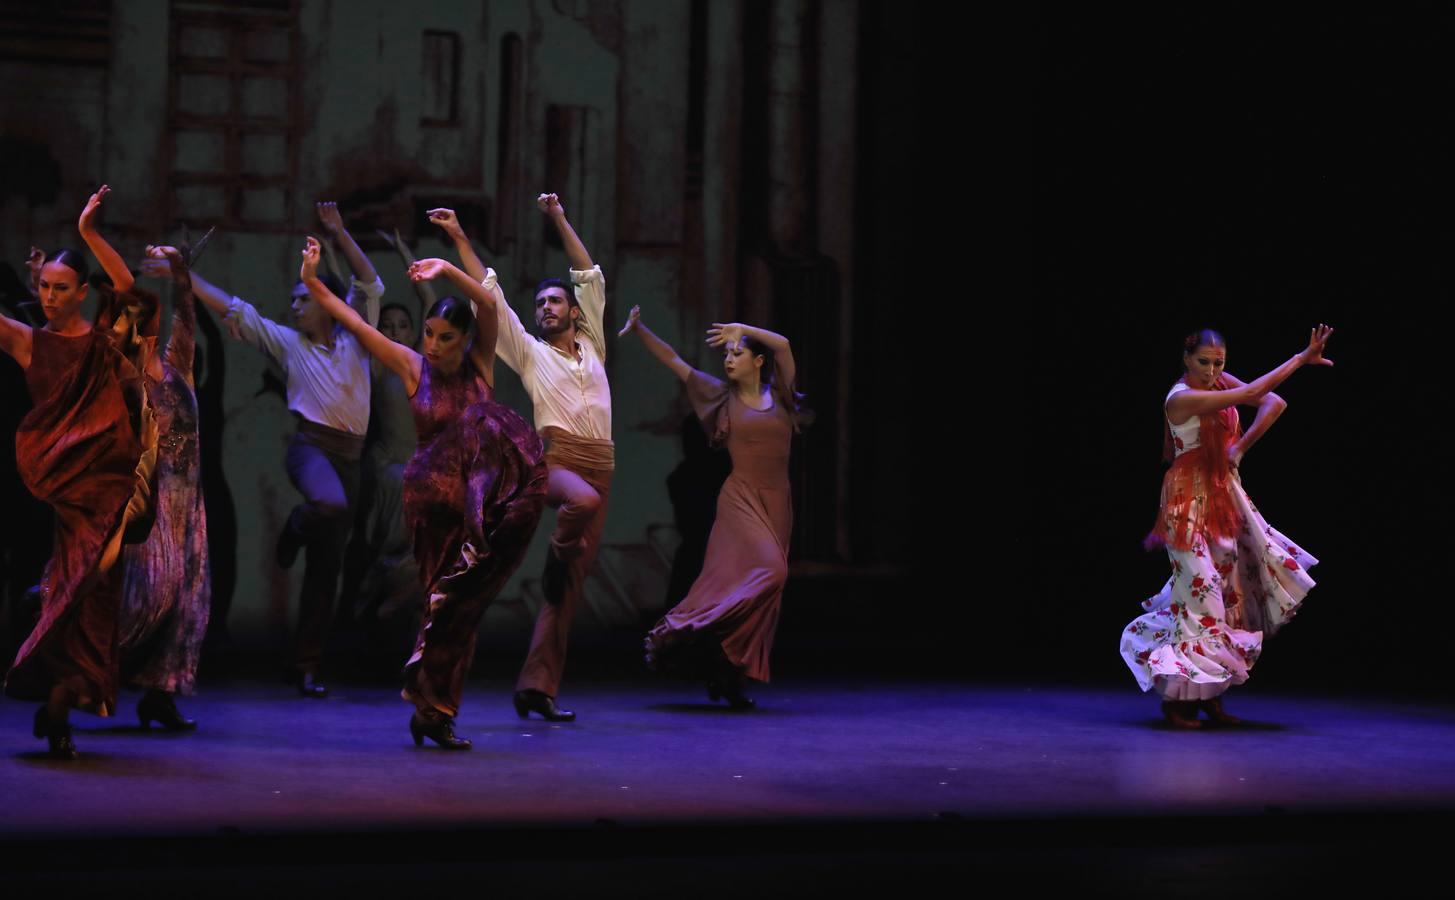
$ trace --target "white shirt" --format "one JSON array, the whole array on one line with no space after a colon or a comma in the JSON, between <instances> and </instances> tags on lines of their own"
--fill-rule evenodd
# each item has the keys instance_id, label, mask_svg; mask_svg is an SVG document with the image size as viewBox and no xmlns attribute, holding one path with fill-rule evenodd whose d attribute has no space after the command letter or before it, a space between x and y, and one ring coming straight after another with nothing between
<instances>
[{"instance_id":1,"label":"white shirt","mask_svg":"<svg viewBox=\"0 0 1455 900\"><path fill-rule=\"evenodd\" d=\"M251 303L234 296L229 306L228 317L237 323L241 338L264 352L282 368L286 378L288 408L307 420L362 437L367 433L370 407L370 382L369 355L354 337L341 326L335 325L333 348L316 343L295 329L280 325L262 316ZM382 281L376 277L372 284L353 279L346 300L372 325L377 322L381 298L385 290Z\"/></svg>"},{"instance_id":2,"label":"white shirt","mask_svg":"<svg viewBox=\"0 0 1455 900\"><path fill-rule=\"evenodd\" d=\"M605 297L603 272L598 264L589 270L570 270L575 296L582 313L577 322L576 354L563 353L527 331L500 289L496 272L490 268L481 284L495 295L498 332L496 351L499 358L519 375L532 400L536 430L542 432L553 426L577 436L601 440L611 440L611 401L605 366L604 319Z\"/></svg>"}]
</instances>

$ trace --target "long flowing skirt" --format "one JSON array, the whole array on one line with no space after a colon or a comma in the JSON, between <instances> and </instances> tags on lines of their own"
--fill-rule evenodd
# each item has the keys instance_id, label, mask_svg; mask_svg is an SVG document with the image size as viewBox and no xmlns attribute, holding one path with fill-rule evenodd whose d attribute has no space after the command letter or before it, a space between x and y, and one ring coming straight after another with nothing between
<instances>
[{"instance_id":1,"label":"long flowing skirt","mask_svg":"<svg viewBox=\"0 0 1455 900\"><path fill-rule=\"evenodd\" d=\"M1172 573L1162 590L1142 604L1146 612L1131 622L1122 634L1120 652L1143 691L1156 688L1163 697L1174 700L1208 699L1246 680L1262 649L1263 641L1292 619L1314 582L1307 572L1318 560L1269 525L1249 500L1237 476L1230 481L1230 490L1242 522L1235 539L1210 540L1199 532L1185 552L1168 547Z\"/></svg>"}]
</instances>

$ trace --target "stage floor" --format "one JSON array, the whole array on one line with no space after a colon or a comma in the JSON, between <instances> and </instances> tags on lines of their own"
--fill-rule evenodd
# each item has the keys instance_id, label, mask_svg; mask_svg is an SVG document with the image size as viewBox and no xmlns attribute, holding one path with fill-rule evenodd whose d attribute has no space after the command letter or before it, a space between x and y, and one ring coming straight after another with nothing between
<instances>
[{"instance_id":1,"label":"stage floor","mask_svg":"<svg viewBox=\"0 0 1455 900\"><path fill-rule=\"evenodd\" d=\"M507 683L471 683L457 727L475 746L462 754L414 747L406 728L411 709L389 687L337 684L327 700L305 700L281 685L208 685L180 706L201 723L195 734L141 732L132 716L136 695L124 695L118 717L73 716L81 761L51 762L28 730L34 704L0 702L0 836L163 833L262 833L366 828L699 823L980 820L1298 813L1455 810L1455 708L1368 698L1265 695L1252 688L1229 695L1228 709L1248 719L1248 727L1180 733L1162 725L1154 698L1129 690L910 683L786 682L758 689L759 709L741 714L708 702L694 685L671 682L580 684L561 699L581 715L577 723L556 725L514 717Z\"/></svg>"}]
</instances>

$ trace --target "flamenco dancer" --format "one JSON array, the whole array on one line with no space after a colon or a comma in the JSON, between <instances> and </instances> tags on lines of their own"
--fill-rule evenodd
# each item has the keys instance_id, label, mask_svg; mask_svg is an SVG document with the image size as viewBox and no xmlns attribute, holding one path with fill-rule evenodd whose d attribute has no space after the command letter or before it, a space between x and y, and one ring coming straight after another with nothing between
<instances>
[{"instance_id":1,"label":"flamenco dancer","mask_svg":"<svg viewBox=\"0 0 1455 900\"><path fill-rule=\"evenodd\" d=\"M277 561L284 569L291 567L301 549L306 551L293 668L289 675L303 697L324 698L328 692L317 676L327 637L360 479L360 462L369 419L370 383L368 356L355 338L317 305L301 282L293 286L291 306L296 330L262 317L254 306L192 273L193 296L232 325L235 334L273 359L286 373L287 405L298 425L286 456L287 476L305 500L293 509L277 543ZM316 205L321 222L336 238L354 275L347 299L371 324L377 321L383 285L371 263L344 226L335 203L323 201Z\"/></svg>"},{"instance_id":2,"label":"flamenco dancer","mask_svg":"<svg viewBox=\"0 0 1455 900\"><path fill-rule=\"evenodd\" d=\"M154 524L147 541L125 548L123 562L125 572L120 633L122 677L127 684L145 691L136 711L143 729L156 722L168 731L191 731L197 725L178 711L174 695L192 693L210 612L211 593L205 506L201 486L197 399L193 377L196 319L188 260L173 246L150 247L140 269L145 276L170 277L174 287L172 328L163 354L151 354L144 372L145 385L159 431Z\"/></svg>"},{"instance_id":3,"label":"flamenco dancer","mask_svg":"<svg viewBox=\"0 0 1455 900\"><path fill-rule=\"evenodd\" d=\"M546 462L550 471L547 504L559 509L542 578L544 599L536 621L529 652L517 681L513 704L519 717L526 719L533 710L549 721L573 721L576 713L559 708L557 698L566 660L569 629L602 538L614 465L614 445L611 439L611 400L605 365L604 317L605 299L604 277L570 224L556 194L541 194L536 202L560 235L570 264L571 285L552 277L539 283L534 295L535 321L540 337L531 337L504 297L494 270L482 266L451 209L430 210L430 217L453 241L467 273L482 283L495 300L499 358L518 374L532 401L536 428L547 443Z\"/></svg>"},{"instance_id":4,"label":"flamenco dancer","mask_svg":"<svg viewBox=\"0 0 1455 900\"><path fill-rule=\"evenodd\" d=\"M751 709L755 702L744 694L745 680L769 681L769 660L787 575L792 509L788 471L791 437L796 430L800 399L793 389L796 368L788 339L776 333L742 324L714 324L708 332L708 344L722 348L726 382L694 369L640 321L640 307L633 307L620 336L634 331L646 349L684 383L693 408L714 444L727 446L733 468L720 493L702 571L682 601L662 618L646 637L648 665L706 679L711 700L725 698L733 709Z\"/></svg>"},{"instance_id":5,"label":"flamenco dancer","mask_svg":"<svg viewBox=\"0 0 1455 900\"><path fill-rule=\"evenodd\" d=\"M1314 582L1306 571L1318 561L1267 524L1245 493L1236 467L1287 406L1272 390L1303 365L1333 365L1322 354L1334 329L1321 325L1313 329L1306 349L1249 384L1225 372L1226 346L1222 335L1207 329L1188 336L1183 347L1184 376L1171 388L1164 402L1166 455L1172 464L1163 481L1160 514L1147 544L1166 546L1173 573L1159 594L1142 603L1147 612L1133 621L1123 632L1120 652L1144 692L1155 688L1162 698L1162 712L1172 727L1190 729L1201 727L1200 711L1215 725L1237 725L1241 720L1224 712L1220 697L1230 686L1245 682L1265 640L1293 617ZM1242 433L1236 407L1240 404L1258 407L1249 431Z\"/></svg>"},{"instance_id":6,"label":"flamenco dancer","mask_svg":"<svg viewBox=\"0 0 1455 900\"><path fill-rule=\"evenodd\" d=\"M88 201L79 219L79 232L113 282L102 289L95 327L81 317L78 309L88 293L86 261L78 252L62 249L46 255L39 276L39 297L47 324L36 329L0 314L0 347L22 367L33 406L20 425L16 437L18 469L27 488L56 512L52 555L41 582L41 616L7 674L5 690L12 697L45 702L34 715L34 736L46 739L50 757L68 760L78 758L68 719L72 707L107 717L115 708L117 681L116 651L122 568L116 563L130 524L146 527L146 487L155 458L155 426L148 413L141 378L146 342L139 334L155 311L155 299L134 290L133 278L119 256L96 230L96 217L110 187L103 185Z\"/></svg>"},{"instance_id":7,"label":"flamenco dancer","mask_svg":"<svg viewBox=\"0 0 1455 900\"><path fill-rule=\"evenodd\" d=\"M404 516L414 536L415 557L427 586L428 601L413 652L405 666L403 697L416 707L409 729L417 746L427 737L444 749L463 750L472 745L453 732L464 681L474 654L478 627L485 610L522 560L539 520L546 493L547 477L540 438L518 414L493 400L496 302L490 291L454 266L440 259L420 260L409 267L412 281L428 281L444 275L470 300L446 297L433 304L424 319L423 354L384 336L329 291L316 275L320 245L310 237L304 255L300 277L317 303L405 383L418 433L418 444L404 475Z\"/></svg>"}]
</instances>

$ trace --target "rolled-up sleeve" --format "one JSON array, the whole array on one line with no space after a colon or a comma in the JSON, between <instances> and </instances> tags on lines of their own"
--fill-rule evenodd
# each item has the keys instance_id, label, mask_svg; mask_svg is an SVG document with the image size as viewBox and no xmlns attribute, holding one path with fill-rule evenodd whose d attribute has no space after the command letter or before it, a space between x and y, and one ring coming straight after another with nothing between
<instances>
[{"instance_id":1,"label":"rolled-up sleeve","mask_svg":"<svg viewBox=\"0 0 1455 900\"><path fill-rule=\"evenodd\" d=\"M570 270L576 301L582 311L582 321L586 327L581 327L582 323L578 321L578 330L586 332L588 338L595 347L600 358L606 360L604 315L605 305L605 281L603 272L598 264L587 270Z\"/></svg>"},{"instance_id":2,"label":"rolled-up sleeve","mask_svg":"<svg viewBox=\"0 0 1455 900\"><path fill-rule=\"evenodd\" d=\"M352 278L347 297L348 304L358 312L373 327L377 327L381 304L381 299L385 292L385 287L381 279L376 275L372 282L364 282L356 277Z\"/></svg>"},{"instance_id":3,"label":"rolled-up sleeve","mask_svg":"<svg viewBox=\"0 0 1455 900\"><path fill-rule=\"evenodd\" d=\"M265 352L286 370L288 350L292 343L293 332L262 316L253 305L234 295L228 307L227 319L236 324L238 334L241 339Z\"/></svg>"},{"instance_id":4,"label":"rolled-up sleeve","mask_svg":"<svg viewBox=\"0 0 1455 900\"><path fill-rule=\"evenodd\" d=\"M496 355L518 375L525 377L524 367L528 366L530 361L529 346L533 340L506 299L498 283L498 276L494 268L487 268L486 275L481 283L485 290L494 295L498 330L496 348Z\"/></svg>"}]
</instances>

